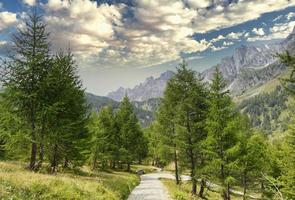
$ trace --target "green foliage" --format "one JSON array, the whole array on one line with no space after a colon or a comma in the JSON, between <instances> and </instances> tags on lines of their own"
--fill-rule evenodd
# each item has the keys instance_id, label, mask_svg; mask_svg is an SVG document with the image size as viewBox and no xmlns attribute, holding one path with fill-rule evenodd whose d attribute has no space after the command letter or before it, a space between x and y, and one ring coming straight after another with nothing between
<instances>
[{"instance_id":1,"label":"green foliage","mask_svg":"<svg viewBox=\"0 0 295 200\"><path fill-rule=\"evenodd\" d=\"M38 15L36 11L27 18L25 29L19 29L17 33L13 36L13 41L15 52L16 53L3 63L3 69L5 76L1 77L3 84L4 91L1 95L1 103L3 111L0 117L1 130L0 131L0 137L5 149L10 158L14 158L28 156L28 151L31 151L29 167L33 170L37 170L41 167L45 157L50 163L52 172L56 171L57 166L63 162L64 167L80 165L84 162L87 146L88 134L85 128L85 124L87 120L87 108L83 89L79 79L73 57L70 53L66 54L62 53L55 55L50 55L49 48L48 34L45 29L46 25L42 22L42 16ZM31 149L27 148L31 142Z\"/></svg>"},{"instance_id":2,"label":"green foliage","mask_svg":"<svg viewBox=\"0 0 295 200\"><path fill-rule=\"evenodd\" d=\"M30 168L34 169L36 164L36 160L38 136L37 131L39 125L38 120L38 116L42 111L42 85L47 74L47 70L50 66L49 49L48 34L45 29L46 25L42 21L42 17L35 12L30 14L24 29L19 29L17 33L13 35L13 43L15 54L7 61L3 63L3 69L5 76L1 77L1 81L3 82L4 91L3 100L9 109L13 109L8 112L14 113L16 118L21 119L21 126L26 128L27 133L21 137L27 137L31 144Z\"/></svg>"},{"instance_id":3,"label":"green foliage","mask_svg":"<svg viewBox=\"0 0 295 200\"><path fill-rule=\"evenodd\" d=\"M146 141L144 137L137 118L133 110L133 107L131 103L128 98L129 97L124 97L124 98L121 103L116 117L118 122L121 141L121 146L120 150L122 154L122 159L128 166L128 171L130 170L130 166L131 162L135 160L139 160L142 158L144 158L147 152L144 150L148 149L146 147L145 149Z\"/></svg>"},{"instance_id":4,"label":"green foliage","mask_svg":"<svg viewBox=\"0 0 295 200\"><path fill-rule=\"evenodd\" d=\"M93 169L97 168L98 160L102 168L106 168L109 161L113 169L117 164L121 167L123 163L127 164L127 170L130 171L130 166L135 160L140 162L147 156L147 141L140 126L133 109L133 106L126 96L121 103L119 108L117 112L113 114L112 108L108 107L103 108L98 115L94 114L93 115L89 124L89 129L92 134L92 157Z\"/></svg>"},{"instance_id":5,"label":"green foliage","mask_svg":"<svg viewBox=\"0 0 295 200\"><path fill-rule=\"evenodd\" d=\"M202 157L201 148L201 142L206 136L206 132L204 128L206 115L207 104L206 97L208 92L200 76L191 70L188 69L184 60L183 62L177 70L177 74L168 81L166 89L164 93L164 97L161 103L157 116L158 124L159 126L158 131L162 133L163 144L170 148L167 154L175 162L176 174L177 175L178 166L177 162L181 161L181 166L189 166L191 174L194 181L193 192L196 193L195 184L197 163L201 162ZM187 156L178 156L177 154L181 155L185 154Z\"/></svg>"},{"instance_id":6,"label":"green foliage","mask_svg":"<svg viewBox=\"0 0 295 200\"><path fill-rule=\"evenodd\" d=\"M150 99L142 102L135 102L137 101L132 102L134 111L142 127L146 127L151 124L155 117L155 115L154 117L155 111L158 107L160 100L161 99L155 98L154 99ZM86 96L87 102L90 106L92 112L100 112L101 109L107 106L111 106L114 111L117 111L121 103L107 97L99 96L94 95L86 92Z\"/></svg>"},{"instance_id":7,"label":"green foliage","mask_svg":"<svg viewBox=\"0 0 295 200\"><path fill-rule=\"evenodd\" d=\"M147 139L148 137L148 155L152 162L152 164L153 166L162 167L167 164L168 164L171 158L169 159L167 156L168 151L169 153L169 148L167 148L167 146L163 144L163 136L161 133L161 129L160 125L156 120L155 122L151 124L148 128L145 129L145 135Z\"/></svg>"},{"instance_id":8,"label":"green foliage","mask_svg":"<svg viewBox=\"0 0 295 200\"><path fill-rule=\"evenodd\" d=\"M282 191L288 199L294 199L295 197L295 147L295 127L293 123L289 128L287 138L286 136L286 141L284 151L283 151L285 155L288 155L282 158L281 167L281 171L282 173L280 179L282 182L283 187Z\"/></svg>"},{"instance_id":9,"label":"green foliage","mask_svg":"<svg viewBox=\"0 0 295 200\"><path fill-rule=\"evenodd\" d=\"M131 191L139 182L139 178L135 175L127 173L119 172L106 173L100 172L89 173L86 169L81 169L83 173L77 174L72 172L64 173L59 173L54 176L45 174L34 173L24 170L21 165L7 162L0 162L0 199L6 200L7 199L49 199L61 199L70 200L77 199L81 200L96 199L114 200L121 199L126 199Z\"/></svg>"},{"instance_id":10,"label":"green foliage","mask_svg":"<svg viewBox=\"0 0 295 200\"><path fill-rule=\"evenodd\" d=\"M288 94L284 88L278 85L274 90L268 93L262 93L241 102L238 107L244 114L248 115L251 121L251 125L254 127L261 128L267 132L270 133L275 130L279 130L284 131L287 127L286 125L288 120L284 119L284 122L280 117L287 108Z\"/></svg>"},{"instance_id":11,"label":"green foliage","mask_svg":"<svg viewBox=\"0 0 295 200\"><path fill-rule=\"evenodd\" d=\"M208 135L206 143L207 145L207 152L211 158L208 165L208 169L211 175L217 177L220 181L223 187L222 195L224 199L229 199L230 193L229 194L230 186L236 181L233 175L233 171L237 168L236 163L238 158L239 146L239 140L237 132L239 131L239 125L240 121L236 112L235 112L233 104L228 92L229 91L224 91L225 86L225 82L222 77L221 73L217 67L211 85L211 89L209 105L209 110L206 121L206 128L208 132Z\"/></svg>"}]
</instances>

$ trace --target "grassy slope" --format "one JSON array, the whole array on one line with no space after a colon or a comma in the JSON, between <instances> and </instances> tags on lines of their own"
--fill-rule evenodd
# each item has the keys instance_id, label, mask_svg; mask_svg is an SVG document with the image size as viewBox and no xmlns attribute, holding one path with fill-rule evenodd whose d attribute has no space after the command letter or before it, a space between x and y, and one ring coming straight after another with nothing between
<instances>
[{"instance_id":1,"label":"grassy slope","mask_svg":"<svg viewBox=\"0 0 295 200\"><path fill-rule=\"evenodd\" d=\"M287 70L275 78L267 82L262 85L259 85L246 91L245 93L239 96L234 97L234 101L237 103L238 103L244 100L252 97L258 94L271 92L272 91L277 87L275 86L281 85L281 83L280 79L289 77L289 76L291 72L290 70Z\"/></svg>"},{"instance_id":2,"label":"grassy slope","mask_svg":"<svg viewBox=\"0 0 295 200\"><path fill-rule=\"evenodd\" d=\"M171 198L174 200L201 200L201 198L195 197L194 198L191 194L191 183L189 182L182 183L180 186L177 186L173 180L162 179L162 181L168 190L169 193ZM209 200L218 200L222 199L220 195L220 193L208 190L205 190L205 198ZM231 197L232 200L241 200L244 198L233 195ZM199 184L198 187L199 189Z\"/></svg>"},{"instance_id":3,"label":"grassy slope","mask_svg":"<svg viewBox=\"0 0 295 200\"><path fill-rule=\"evenodd\" d=\"M79 173L70 172L66 173L59 173L56 175L51 175L31 172L24 169L24 166L18 163L8 162L0 162L0 199L65 199L63 200L70 199L89 200L100 199L98 200L126 199L134 187L139 183L139 179L136 175L123 172L113 172L109 173L103 172L94 173L89 171L87 168L82 169Z\"/></svg>"}]
</instances>

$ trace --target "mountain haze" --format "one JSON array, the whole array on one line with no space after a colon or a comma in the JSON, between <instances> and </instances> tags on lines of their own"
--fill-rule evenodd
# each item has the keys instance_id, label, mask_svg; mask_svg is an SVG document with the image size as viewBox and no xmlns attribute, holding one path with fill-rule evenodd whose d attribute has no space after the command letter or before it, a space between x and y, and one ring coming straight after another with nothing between
<instances>
[{"instance_id":1,"label":"mountain haze","mask_svg":"<svg viewBox=\"0 0 295 200\"><path fill-rule=\"evenodd\" d=\"M152 77L152 76L148 78L143 82L131 89L129 88L125 88L121 87L117 90L113 92L111 92L106 96L112 99L117 101L121 101L126 94L129 97L131 101L145 101L152 98L162 97L164 91L166 86L167 81L175 74L171 71L167 71L163 73L157 78Z\"/></svg>"},{"instance_id":2,"label":"mountain haze","mask_svg":"<svg viewBox=\"0 0 295 200\"><path fill-rule=\"evenodd\" d=\"M216 67L218 66L224 77L227 82L227 86L234 96L243 94L243 93L252 88L263 84L273 79L281 74L286 69L284 65L280 64L276 55L287 50L293 55L295 52L295 28L293 31L286 39L279 43L258 45L259 46L247 46L243 45L235 49L233 55L221 59L220 63L206 70L201 73L205 80L206 81L210 82L214 73ZM117 90L109 93L107 96L112 99L119 101L126 95L133 101L145 101L151 98L157 98L162 96L167 82L175 73L171 71L166 71L157 78L151 77L148 78L143 82L131 89L121 87Z\"/></svg>"}]
</instances>

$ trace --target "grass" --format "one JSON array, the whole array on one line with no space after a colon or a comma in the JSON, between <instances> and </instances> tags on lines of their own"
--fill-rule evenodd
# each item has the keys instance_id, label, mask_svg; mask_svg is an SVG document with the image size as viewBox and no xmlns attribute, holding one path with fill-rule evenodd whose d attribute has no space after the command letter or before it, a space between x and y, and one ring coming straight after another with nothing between
<instances>
[{"instance_id":1,"label":"grass","mask_svg":"<svg viewBox=\"0 0 295 200\"><path fill-rule=\"evenodd\" d=\"M284 71L284 72L273 79L261 85L259 85L250 89L251 90L247 90L246 93L243 94L239 96L234 97L234 101L237 103L239 103L244 100L252 97L258 94L263 93L268 93L272 91L277 87L275 86L281 85L281 80L279 79L289 78L291 71L289 70Z\"/></svg>"},{"instance_id":2,"label":"grass","mask_svg":"<svg viewBox=\"0 0 295 200\"><path fill-rule=\"evenodd\" d=\"M23 199L38 200L52 199L71 200L87 200L92 200L96 199L101 200L109 200L126 199L132 190L139 182L138 176L129 173L121 172L113 172L109 173L105 172L92 172L86 167L83 168L75 172L71 171L71 172L58 173L55 175L44 174L31 172L24 169L24 164L13 162L0 162L0 200L19 200Z\"/></svg>"},{"instance_id":3,"label":"grass","mask_svg":"<svg viewBox=\"0 0 295 200\"><path fill-rule=\"evenodd\" d=\"M176 185L174 180L162 179L161 180L167 188L171 198L174 200L201 200L201 198L194 196L191 195L191 182L184 182L180 185ZM212 200L220 200L222 199L220 193L206 189L204 193L205 195L205 199ZM232 193L231 198L231 200L241 200L243 199L241 196L233 195ZM200 188L198 184L198 189Z\"/></svg>"},{"instance_id":4,"label":"grass","mask_svg":"<svg viewBox=\"0 0 295 200\"><path fill-rule=\"evenodd\" d=\"M153 166L147 165L131 165L131 171L136 172L138 170L144 170L145 173L149 173L156 172L157 168Z\"/></svg>"}]
</instances>

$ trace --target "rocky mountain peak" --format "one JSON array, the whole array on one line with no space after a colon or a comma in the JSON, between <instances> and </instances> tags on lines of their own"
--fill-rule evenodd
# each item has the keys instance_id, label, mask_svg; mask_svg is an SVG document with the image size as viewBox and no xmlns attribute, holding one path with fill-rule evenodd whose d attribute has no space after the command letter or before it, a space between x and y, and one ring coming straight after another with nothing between
<instances>
[{"instance_id":1,"label":"rocky mountain peak","mask_svg":"<svg viewBox=\"0 0 295 200\"><path fill-rule=\"evenodd\" d=\"M167 71L163 73L157 78L152 77L154 76L149 77L143 82L131 89L132 88L123 88L121 87L117 90L113 92L110 92L107 96L112 99L117 101L121 101L125 94L133 101L144 101L153 98L161 97L162 96L166 86L167 81L175 74L171 71Z\"/></svg>"},{"instance_id":2,"label":"rocky mountain peak","mask_svg":"<svg viewBox=\"0 0 295 200\"><path fill-rule=\"evenodd\" d=\"M217 65L228 83L228 87L232 92L234 94L240 94L252 87L262 84L275 77L284 71L285 67L279 63L275 54L287 50L295 54L295 26L293 30L286 39L279 43L251 46L242 45L234 50L234 55L223 58L220 63L202 72L205 81L210 81L213 77ZM108 96L113 99L119 101L127 94L132 101L144 101L150 99L150 98L161 97L166 86L167 81L175 74L171 71L166 71L157 78L151 77L147 78L144 82L131 89L119 88L117 91L109 93Z\"/></svg>"}]
</instances>

